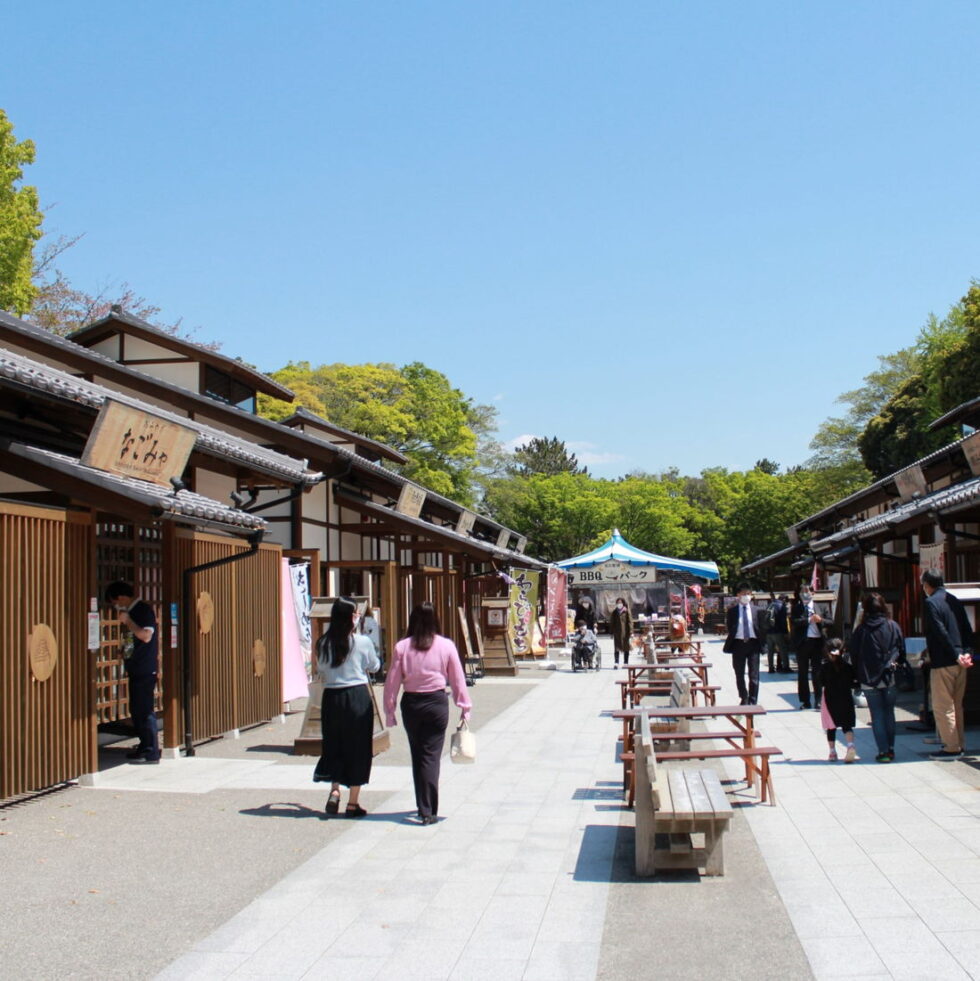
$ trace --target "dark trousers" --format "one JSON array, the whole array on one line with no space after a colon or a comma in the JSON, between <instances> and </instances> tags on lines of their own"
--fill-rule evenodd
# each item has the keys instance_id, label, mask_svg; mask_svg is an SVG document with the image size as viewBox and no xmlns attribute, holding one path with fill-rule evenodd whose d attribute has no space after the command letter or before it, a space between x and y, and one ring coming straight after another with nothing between
<instances>
[{"instance_id":1,"label":"dark trousers","mask_svg":"<svg viewBox=\"0 0 980 981\"><path fill-rule=\"evenodd\" d=\"M758 704L760 656L760 642L756 639L734 641L733 664L738 692L741 704ZM745 681L746 668L748 668L748 688Z\"/></svg>"},{"instance_id":2,"label":"dark trousers","mask_svg":"<svg viewBox=\"0 0 980 981\"><path fill-rule=\"evenodd\" d=\"M440 770L440 762L445 743L445 735L448 724L448 699L445 691L421 693L404 692L401 702L402 716L410 748L416 799L419 815L425 817L438 815L438 786Z\"/></svg>"},{"instance_id":3,"label":"dark trousers","mask_svg":"<svg viewBox=\"0 0 980 981\"><path fill-rule=\"evenodd\" d=\"M620 656L622 654L624 664L628 664L630 649L628 640L625 647L621 647L618 642L614 641L614 663L618 665Z\"/></svg>"},{"instance_id":4,"label":"dark trousers","mask_svg":"<svg viewBox=\"0 0 980 981\"><path fill-rule=\"evenodd\" d=\"M154 710L154 696L157 679L157 674L129 678L129 694L130 710L134 727L139 738L138 749L150 758L159 758L160 752L158 743L157 722Z\"/></svg>"},{"instance_id":5,"label":"dark trousers","mask_svg":"<svg viewBox=\"0 0 980 981\"><path fill-rule=\"evenodd\" d=\"M814 705L818 704L821 698L820 671L823 658L824 639L807 637L803 639L796 653L798 668L798 695L801 705L811 705L810 686L809 682L812 674Z\"/></svg>"}]
</instances>

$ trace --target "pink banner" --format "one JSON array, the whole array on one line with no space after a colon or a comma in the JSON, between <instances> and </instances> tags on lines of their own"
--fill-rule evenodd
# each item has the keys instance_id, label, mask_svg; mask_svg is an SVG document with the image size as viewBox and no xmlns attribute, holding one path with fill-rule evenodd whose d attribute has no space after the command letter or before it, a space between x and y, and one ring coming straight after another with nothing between
<instances>
[{"instance_id":1,"label":"pink banner","mask_svg":"<svg viewBox=\"0 0 980 981\"><path fill-rule=\"evenodd\" d=\"M567 575L563 570L553 567L549 567L547 575L547 600L546 604L547 632L547 640L561 643L565 640L567 631L566 616L566 610L568 602L567 589Z\"/></svg>"},{"instance_id":2,"label":"pink banner","mask_svg":"<svg viewBox=\"0 0 980 981\"><path fill-rule=\"evenodd\" d=\"M285 702L308 696L308 681L294 606L288 558L283 558L280 579L281 603L282 692L282 700Z\"/></svg>"}]
</instances>

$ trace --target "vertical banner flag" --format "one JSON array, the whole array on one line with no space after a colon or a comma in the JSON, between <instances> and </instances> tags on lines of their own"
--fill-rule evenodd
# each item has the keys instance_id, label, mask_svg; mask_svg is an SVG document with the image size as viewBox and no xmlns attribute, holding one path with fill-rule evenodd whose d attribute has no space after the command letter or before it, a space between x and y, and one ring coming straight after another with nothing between
<instances>
[{"instance_id":1,"label":"vertical banner flag","mask_svg":"<svg viewBox=\"0 0 980 981\"><path fill-rule=\"evenodd\" d=\"M515 656L529 656L532 652L531 622L536 613L539 575L537 571L520 570L510 587L509 623Z\"/></svg>"},{"instance_id":2,"label":"vertical banner flag","mask_svg":"<svg viewBox=\"0 0 980 981\"><path fill-rule=\"evenodd\" d=\"M308 696L308 670L304 662L304 654L294 608L294 596L289 559L284 557L281 561L281 659L282 681L282 700L286 702Z\"/></svg>"},{"instance_id":3,"label":"vertical banner flag","mask_svg":"<svg viewBox=\"0 0 980 981\"><path fill-rule=\"evenodd\" d=\"M296 619L300 646L303 652L304 665L309 676L313 677L311 603L310 572L310 564L306 562L289 565L293 607Z\"/></svg>"},{"instance_id":4,"label":"vertical banner flag","mask_svg":"<svg viewBox=\"0 0 980 981\"><path fill-rule=\"evenodd\" d=\"M554 567L549 567L547 574L547 599L546 606L547 628L546 637L549 642L564 643L567 633L567 626L566 621L568 600L567 593L567 574L561 569Z\"/></svg>"}]
</instances>

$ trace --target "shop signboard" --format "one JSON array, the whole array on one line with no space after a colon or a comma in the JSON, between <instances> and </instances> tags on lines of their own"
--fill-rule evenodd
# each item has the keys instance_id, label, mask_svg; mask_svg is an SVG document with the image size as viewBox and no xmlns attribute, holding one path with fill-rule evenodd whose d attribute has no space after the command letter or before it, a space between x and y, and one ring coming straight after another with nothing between
<instances>
[{"instance_id":1,"label":"shop signboard","mask_svg":"<svg viewBox=\"0 0 980 981\"><path fill-rule=\"evenodd\" d=\"M503 529L498 533L497 548L504 549L508 548L510 539L510 531L507 529Z\"/></svg>"},{"instance_id":2,"label":"shop signboard","mask_svg":"<svg viewBox=\"0 0 980 981\"><path fill-rule=\"evenodd\" d=\"M911 500L915 497L925 495L927 491L925 478L921 466L917 464L895 474L895 482L902 502Z\"/></svg>"},{"instance_id":3,"label":"shop signboard","mask_svg":"<svg viewBox=\"0 0 980 981\"><path fill-rule=\"evenodd\" d=\"M549 642L563 642L566 636L567 582L567 576L562 570L556 567L550 567L547 571L546 635Z\"/></svg>"},{"instance_id":4,"label":"shop signboard","mask_svg":"<svg viewBox=\"0 0 980 981\"><path fill-rule=\"evenodd\" d=\"M963 441L961 445L973 475L980 476L980 431L972 434Z\"/></svg>"},{"instance_id":5,"label":"shop signboard","mask_svg":"<svg viewBox=\"0 0 980 981\"><path fill-rule=\"evenodd\" d=\"M467 510L463 510L460 514L456 524L455 530L458 535L468 535L474 526L476 514Z\"/></svg>"},{"instance_id":6,"label":"shop signboard","mask_svg":"<svg viewBox=\"0 0 980 981\"><path fill-rule=\"evenodd\" d=\"M652 566L635 566L615 559L611 559L589 568L568 569L568 587L573 588L628 584L651 584L657 581L656 568Z\"/></svg>"},{"instance_id":7,"label":"shop signboard","mask_svg":"<svg viewBox=\"0 0 980 981\"><path fill-rule=\"evenodd\" d=\"M524 554L527 544L527 540L526 536L519 536L515 547L515 551L521 554Z\"/></svg>"},{"instance_id":8,"label":"shop signboard","mask_svg":"<svg viewBox=\"0 0 980 981\"><path fill-rule=\"evenodd\" d=\"M532 644L531 623L536 614L539 582L539 573L535 571L521 570L510 586L509 624L515 655L524 656L532 653Z\"/></svg>"},{"instance_id":9,"label":"shop signboard","mask_svg":"<svg viewBox=\"0 0 980 981\"><path fill-rule=\"evenodd\" d=\"M103 404L86 444L81 460L83 465L122 476L136 478L168 487L172 478L180 478L196 440L196 430L107 398Z\"/></svg>"},{"instance_id":10,"label":"shop signboard","mask_svg":"<svg viewBox=\"0 0 980 981\"><path fill-rule=\"evenodd\" d=\"M397 512L411 518L419 518L426 496L426 491L416 485L406 483L402 488L396 507Z\"/></svg>"}]
</instances>

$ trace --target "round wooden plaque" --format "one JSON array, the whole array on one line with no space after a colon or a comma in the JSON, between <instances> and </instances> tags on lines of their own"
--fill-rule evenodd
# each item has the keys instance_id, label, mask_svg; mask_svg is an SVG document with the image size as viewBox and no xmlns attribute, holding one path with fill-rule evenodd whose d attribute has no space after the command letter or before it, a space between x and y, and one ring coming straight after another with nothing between
<instances>
[{"instance_id":1,"label":"round wooden plaque","mask_svg":"<svg viewBox=\"0 0 980 981\"><path fill-rule=\"evenodd\" d=\"M197 600L197 610L199 630L202 634L207 634L211 631L214 620L214 606L212 598L208 592L202 590Z\"/></svg>"},{"instance_id":2,"label":"round wooden plaque","mask_svg":"<svg viewBox=\"0 0 980 981\"><path fill-rule=\"evenodd\" d=\"M32 672L37 681L44 682L51 677L58 659L58 647L56 639L50 627L42 623L34 626L29 639L29 658Z\"/></svg>"},{"instance_id":3,"label":"round wooden plaque","mask_svg":"<svg viewBox=\"0 0 980 981\"><path fill-rule=\"evenodd\" d=\"M267 654L264 642L260 639L255 639L252 650L253 668L255 677L262 677L265 673L267 662Z\"/></svg>"}]
</instances>

